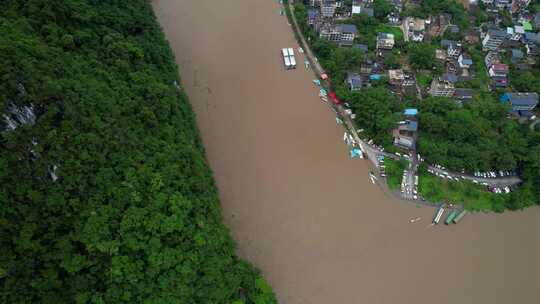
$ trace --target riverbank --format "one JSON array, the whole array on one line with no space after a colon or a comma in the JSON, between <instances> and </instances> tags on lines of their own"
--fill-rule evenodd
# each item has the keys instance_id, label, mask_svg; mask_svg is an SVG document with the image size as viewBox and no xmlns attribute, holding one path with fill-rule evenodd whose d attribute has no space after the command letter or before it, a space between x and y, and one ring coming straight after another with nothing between
<instances>
[{"instance_id":1,"label":"riverbank","mask_svg":"<svg viewBox=\"0 0 540 304\"><path fill-rule=\"evenodd\" d=\"M518 195L503 197L490 195L487 188L483 189L486 193L476 193L480 190L475 188L475 194L465 193L458 195L452 191L445 191L440 195L426 194L425 187L423 189L423 198L411 192L418 190L414 180L419 178L417 170L420 163L418 155L415 150L409 152L408 158L411 162L411 166L404 171L402 191L390 191L396 198L404 201L425 204L425 199L444 198L445 201L458 197L464 200L453 202L461 205L469 210L502 212L507 208L515 210L524 205L516 201L523 197ZM328 102L328 98L323 97L327 103L344 123L344 127L353 136L356 145L360 147L377 171L384 172L379 167L379 161L381 157L396 159L401 157L398 153L394 154L386 152L378 147L370 144L372 140L368 139L362 140L357 132L357 128L361 128L351 117L352 112L346 113L345 108L337 98L331 98L332 102ZM424 164L429 170L437 176L441 176L442 180L436 182L425 173L421 177L428 179L435 185L447 184L443 177L449 177L455 181L460 180L459 185L467 184L467 182L485 185L491 188L505 189L511 189L515 190L522 181L518 176L512 176L493 178L483 178L456 172L452 172L438 166ZM330 79L336 75L329 75L324 69L311 49L311 45L306 41L304 33L299 25L300 21L306 26L305 21L297 20L294 6L291 2L284 0L283 5L290 25L292 25L294 36L305 51L307 60L314 66L313 71L326 91L335 96ZM383 191L390 189L396 184L394 176L388 176L378 183ZM437 205L443 203L434 201L426 205ZM386 148L395 150L394 146ZM389 184L384 184L385 179ZM491 197L491 201L485 200ZM478 202L477 206L472 202ZM479 195L482 199L478 200Z\"/></svg>"},{"instance_id":2,"label":"riverbank","mask_svg":"<svg viewBox=\"0 0 540 304\"><path fill-rule=\"evenodd\" d=\"M534 283L540 278L540 266L529 261L540 254L540 238L536 232L540 227L540 210L534 208L523 212L510 212L500 216L477 214L452 227L430 227L433 208L417 208L411 204L402 204L383 193L368 178L369 162L350 159L348 148L342 143L343 129L335 123L335 115L320 100L312 84L313 74L300 66L294 71L284 71L279 53L280 48L298 46L285 17L279 15L280 4L269 0L250 0L224 1L156 0L154 7L166 35L175 51L185 87L197 116L197 121L206 151L218 185L225 221L233 232L240 255L254 263L273 287L281 304L364 303L437 303L473 302L506 303L510 302L535 303L540 296ZM418 217L423 218L414 224L408 221Z\"/></svg>"}]
</instances>

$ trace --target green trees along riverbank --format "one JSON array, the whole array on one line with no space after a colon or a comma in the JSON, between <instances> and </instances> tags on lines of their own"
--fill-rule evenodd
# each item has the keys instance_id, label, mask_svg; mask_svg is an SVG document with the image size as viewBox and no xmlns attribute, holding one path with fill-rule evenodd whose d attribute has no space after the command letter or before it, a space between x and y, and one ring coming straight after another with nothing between
<instances>
[{"instance_id":1,"label":"green trees along riverbank","mask_svg":"<svg viewBox=\"0 0 540 304\"><path fill-rule=\"evenodd\" d=\"M18 1L6 0L0 12L0 102L2 111L32 105L36 123L21 124L11 132L6 119L0 119L0 239L2 251L0 258L0 303L276 303L271 289L252 266L235 256L235 244L222 221L216 188L195 125L194 116L184 92L178 85L178 74L173 55L146 0L121 1L47 0Z\"/></svg>"}]
</instances>

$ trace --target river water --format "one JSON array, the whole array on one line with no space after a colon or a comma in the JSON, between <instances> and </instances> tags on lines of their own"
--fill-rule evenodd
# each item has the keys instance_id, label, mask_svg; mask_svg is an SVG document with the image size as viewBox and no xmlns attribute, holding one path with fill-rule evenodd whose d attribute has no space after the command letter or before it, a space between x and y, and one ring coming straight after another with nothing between
<instances>
[{"instance_id":1,"label":"river water","mask_svg":"<svg viewBox=\"0 0 540 304\"><path fill-rule=\"evenodd\" d=\"M458 226L429 226L434 209L397 201L387 196L369 181L367 161L351 160L342 139L343 130L335 122L335 115L318 99L311 72L304 69L298 56L299 68L293 71L283 70L280 54L281 47L298 47L285 17L279 15L280 4L271 0L153 0L155 12L175 52L186 89L198 118L198 125L220 193L224 219L237 241L239 255L254 263L273 287L281 303L291 304L340 303L540 303L540 262L540 208L534 208L521 212L508 212L503 215L477 214L465 218ZM411 224L408 219L421 216L421 221Z\"/></svg>"}]
</instances>

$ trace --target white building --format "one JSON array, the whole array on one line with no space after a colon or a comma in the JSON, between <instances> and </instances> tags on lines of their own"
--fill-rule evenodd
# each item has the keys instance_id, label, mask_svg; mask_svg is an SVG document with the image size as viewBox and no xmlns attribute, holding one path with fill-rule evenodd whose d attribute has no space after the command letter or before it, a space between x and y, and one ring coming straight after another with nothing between
<instances>
[{"instance_id":1,"label":"white building","mask_svg":"<svg viewBox=\"0 0 540 304\"><path fill-rule=\"evenodd\" d=\"M325 18L330 18L334 17L335 12L337 7L336 1L334 0L322 0L321 5L321 15Z\"/></svg>"}]
</instances>

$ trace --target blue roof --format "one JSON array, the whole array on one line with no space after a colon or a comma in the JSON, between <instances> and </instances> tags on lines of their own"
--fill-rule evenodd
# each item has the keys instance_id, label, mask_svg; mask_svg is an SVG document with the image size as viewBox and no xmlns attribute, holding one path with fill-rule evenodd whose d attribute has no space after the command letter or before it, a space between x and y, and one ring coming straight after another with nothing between
<instances>
[{"instance_id":1,"label":"blue roof","mask_svg":"<svg viewBox=\"0 0 540 304\"><path fill-rule=\"evenodd\" d=\"M458 26L456 25L451 25L447 28L449 28L450 32L455 33L459 33L460 30Z\"/></svg>"},{"instance_id":2,"label":"blue roof","mask_svg":"<svg viewBox=\"0 0 540 304\"><path fill-rule=\"evenodd\" d=\"M449 82L454 83L458 82L458 78L456 74L450 73L446 73L442 75L442 79Z\"/></svg>"},{"instance_id":3,"label":"blue roof","mask_svg":"<svg viewBox=\"0 0 540 304\"><path fill-rule=\"evenodd\" d=\"M538 37L536 33L526 32L524 35L524 37L525 41L534 42L538 42Z\"/></svg>"},{"instance_id":4,"label":"blue roof","mask_svg":"<svg viewBox=\"0 0 540 304\"><path fill-rule=\"evenodd\" d=\"M315 9L309 9L308 12L308 17L313 18L319 16L319 11Z\"/></svg>"},{"instance_id":5,"label":"blue roof","mask_svg":"<svg viewBox=\"0 0 540 304\"><path fill-rule=\"evenodd\" d=\"M441 46L444 47L450 47L452 45L456 45L457 43L457 42L450 40L443 39L442 41L441 39Z\"/></svg>"},{"instance_id":6,"label":"blue roof","mask_svg":"<svg viewBox=\"0 0 540 304\"><path fill-rule=\"evenodd\" d=\"M410 116L414 116L418 114L418 110L414 108L407 108L409 109L405 109L404 114Z\"/></svg>"},{"instance_id":7,"label":"blue roof","mask_svg":"<svg viewBox=\"0 0 540 304\"><path fill-rule=\"evenodd\" d=\"M524 55L522 51L518 49L512 49L512 57L518 59L524 58L523 57Z\"/></svg>"},{"instance_id":8,"label":"blue roof","mask_svg":"<svg viewBox=\"0 0 540 304\"><path fill-rule=\"evenodd\" d=\"M418 130L418 122L416 121L409 121L407 125L407 129L410 131L415 132Z\"/></svg>"},{"instance_id":9,"label":"blue roof","mask_svg":"<svg viewBox=\"0 0 540 304\"><path fill-rule=\"evenodd\" d=\"M356 34L357 33L357 29L356 25L350 24L341 24L340 27L341 31L344 32L352 33Z\"/></svg>"},{"instance_id":10,"label":"blue roof","mask_svg":"<svg viewBox=\"0 0 540 304\"><path fill-rule=\"evenodd\" d=\"M363 83L362 79L360 75L356 73L351 73L349 72L347 77L347 81L351 86L353 88L361 88Z\"/></svg>"},{"instance_id":11,"label":"blue roof","mask_svg":"<svg viewBox=\"0 0 540 304\"><path fill-rule=\"evenodd\" d=\"M354 48L358 49L363 52L367 52L368 50L368 46L364 44L357 44L353 45L353 47Z\"/></svg>"},{"instance_id":12,"label":"blue roof","mask_svg":"<svg viewBox=\"0 0 540 304\"><path fill-rule=\"evenodd\" d=\"M501 95L500 99L502 102L506 102L510 101L513 106L536 106L538 103L538 94L536 93L506 93L502 95Z\"/></svg>"},{"instance_id":13,"label":"blue roof","mask_svg":"<svg viewBox=\"0 0 540 304\"><path fill-rule=\"evenodd\" d=\"M360 9L360 13L362 13L366 14L371 17L375 16L374 15L374 10L371 8L362 8L362 6Z\"/></svg>"}]
</instances>

